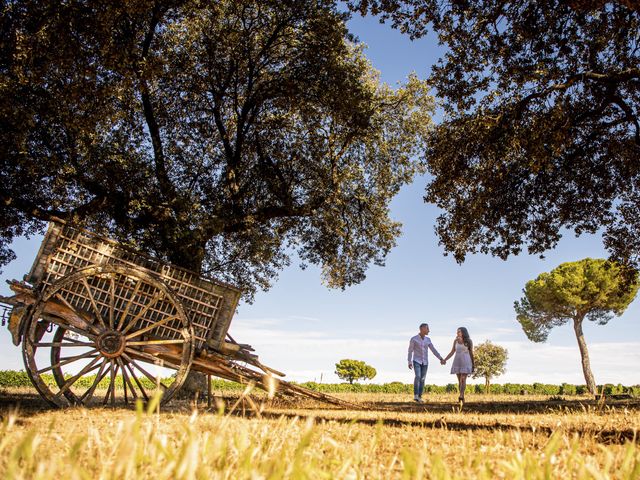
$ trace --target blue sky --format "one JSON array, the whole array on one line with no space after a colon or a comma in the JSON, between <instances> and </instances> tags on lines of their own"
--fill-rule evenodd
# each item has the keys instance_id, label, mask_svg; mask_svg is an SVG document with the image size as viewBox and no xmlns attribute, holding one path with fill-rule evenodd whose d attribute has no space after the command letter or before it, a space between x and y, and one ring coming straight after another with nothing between
<instances>
[{"instance_id":1,"label":"blue sky","mask_svg":"<svg viewBox=\"0 0 640 480\"><path fill-rule=\"evenodd\" d=\"M329 290L321 285L319 269L311 267L302 271L295 260L280 276L279 281L270 291L259 293L253 305L241 305L232 325L231 334L240 342L253 344L263 363L285 372L294 380L338 381L333 372L335 363L344 357L364 360L379 370L374 382L412 381L412 374L406 367L406 350L409 338L416 333L418 324L425 321L431 325L431 339L443 355L449 350L457 327L466 325L476 344L488 339L506 347L510 353L506 372L497 382L584 383L576 340L569 325L555 329L546 344L534 344L527 340L515 318L513 307L527 281L563 262L607 255L598 236L575 237L568 231L558 246L543 259L525 254L505 261L482 255L472 256L461 266L450 257L445 257L432 229L439 210L422 202L426 179L420 178L405 188L392 203L392 216L403 223L403 234L383 267L372 267L364 283L342 291ZM640 307L636 300L622 317L615 318L606 326L587 324L584 332L590 349L593 372L598 383L640 384L640 325L637 321ZM428 38L413 42L374 19L355 17L349 27L368 47L367 54L386 82L395 84L414 71L423 78L440 53L434 39ZM41 239L19 240L13 245L19 258L3 270L0 294L8 293L4 279L19 278L28 271ZM0 334L0 369L22 369L21 351L12 345L8 331ZM432 362L427 378L428 383L444 384L455 382L448 367Z\"/></svg>"}]
</instances>

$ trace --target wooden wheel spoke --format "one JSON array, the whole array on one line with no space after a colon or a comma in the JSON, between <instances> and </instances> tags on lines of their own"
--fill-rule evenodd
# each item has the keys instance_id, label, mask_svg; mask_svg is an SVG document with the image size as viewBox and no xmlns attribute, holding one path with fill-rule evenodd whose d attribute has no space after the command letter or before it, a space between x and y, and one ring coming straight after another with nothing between
<instances>
[{"instance_id":1,"label":"wooden wheel spoke","mask_svg":"<svg viewBox=\"0 0 640 480\"><path fill-rule=\"evenodd\" d=\"M85 403L89 403L98 385L101 381L106 375L108 371L106 368L103 372L104 367L107 365L108 361L105 359L100 365L100 369L96 375L96 378L90 388L80 397L80 401Z\"/></svg>"},{"instance_id":2,"label":"wooden wheel spoke","mask_svg":"<svg viewBox=\"0 0 640 480\"><path fill-rule=\"evenodd\" d=\"M79 342L75 343L57 342L36 342L32 344L35 347L94 347L97 345L92 342Z\"/></svg>"},{"instance_id":3,"label":"wooden wheel spoke","mask_svg":"<svg viewBox=\"0 0 640 480\"><path fill-rule=\"evenodd\" d=\"M111 392L111 403L113 407L115 404L115 397L116 383L119 367L119 365L114 361L113 360L114 365L113 382L113 386Z\"/></svg>"},{"instance_id":4,"label":"wooden wheel spoke","mask_svg":"<svg viewBox=\"0 0 640 480\"><path fill-rule=\"evenodd\" d=\"M134 360L125 354L122 355L126 359L133 365L148 378L148 379L152 381L154 385L158 385L161 386L165 391L168 387L161 382L154 376L148 372L143 368Z\"/></svg>"},{"instance_id":5,"label":"wooden wheel spoke","mask_svg":"<svg viewBox=\"0 0 640 480\"><path fill-rule=\"evenodd\" d=\"M101 313L98 307L94 297L90 286L85 278L81 278L81 282L86 290L91 304L95 314L102 327L106 329L106 325Z\"/></svg>"},{"instance_id":6,"label":"wooden wheel spoke","mask_svg":"<svg viewBox=\"0 0 640 480\"><path fill-rule=\"evenodd\" d=\"M81 341L80 340L69 337L63 336L61 340L66 340L72 343L81 343Z\"/></svg>"},{"instance_id":7,"label":"wooden wheel spoke","mask_svg":"<svg viewBox=\"0 0 640 480\"><path fill-rule=\"evenodd\" d=\"M124 393L124 397L125 403L129 404L128 403L127 390L127 386L130 391L134 401L137 399L137 394L133 385L127 373L125 368L125 364L120 357L116 360L119 363L123 378Z\"/></svg>"},{"instance_id":8,"label":"wooden wheel spoke","mask_svg":"<svg viewBox=\"0 0 640 480\"><path fill-rule=\"evenodd\" d=\"M75 356L62 358L55 364L45 368L36 371L39 374L41 374L51 370L74 362L82 359L94 356L97 354L97 349L93 349L88 352Z\"/></svg>"},{"instance_id":9,"label":"wooden wheel spoke","mask_svg":"<svg viewBox=\"0 0 640 480\"><path fill-rule=\"evenodd\" d=\"M142 280L138 280L131 295L130 294L129 300L126 305L117 323L116 330L120 330L124 324L124 322L129 312L131 306L142 284Z\"/></svg>"},{"instance_id":10,"label":"wooden wheel spoke","mask_svg":"<svg viewBox=\"0 0 640 480\"><path fill-rule=\"evenodd\" d=\"M134 346L155 345L179 344L182 344L186 341L183 339L181 340L155 340L139 341L127 342L127 346Z\"/></svg>"},{"instance_id":11,"label":"wooden wheel spoke","mask_svg":"<svg viewBox=\"0 0 640 480\"><path fill-rule=\"evenodd\" d=\"M143 398L148 402L149 398L140 381L135 374L129 362L126 363L124 363L129 371L134 380L141 392Z\"/></svg>"},{"instance_id":12,"label":"wooden wheel spoke","mask_svg":"<svg viewBox=\"0 0 640 480\"><path fill-rule=\"evenodd\" d=\"M76 312L76 308L71 304L58 292L53 296L57 299L64 303L66 307L70 309L71 311ZM75 329L70 325L65 324L65 328L85 336L87 336L88 333L80 330L76 328ZM88 322L83 320L82 324L83 323L87 325L87 329L96 330L91 333L98 333L97 327Z\"/></svg>"},{"instance_id":13,"label":"wooden wheel spoke","mask_svg":"<svg viewBox=\"0 0 640 480\"><path fill-rule=\"evenodd\" d=\"M180 317L173 315L175 316L169 316L165 318L134 332L126 336L127 340L134 338L147 332L155 328L166 324L170 322L179 318Z\"/></svg>"},{"instance_id":14,"label":"wooden wheel spoke","mask_svg":"<svg viewBox=\"0 0 640 480\"><path fill-rule=\"evenodd\" d=\"M123 366L120 358L117 358L116 361L122 372L123 386L123 396L125 404L128 405L128 395L127 388L126 373Z\"/></svg>"},{"instance_id":15,"label":"wooden wheel spoke","mask_svg":"<svg viewBox=\"0 0 640 480\"><path fill-rule=\"evenodd\" d=\"M100 366L95 364L99 361L98 360L103 357L98 356L87 365L77 374L67 380L61 388L59 392L55 394L55 397L59 397L66 391L80 378L85 374L90 372L94 370Z\"/></svg>"},{"instance_id":16,"label":"wooden wheel spoke","mask_svg":"<svg viewBox=\"0 0 640 480\"><path fill-rule=\"evenodd\" d=\"M127 332L134 327L137 322L147 313L149 309L156 305L164 296L164 292L158 291L152 298L141 310L125 327L122 331L123 334Z\"/></svg>"},{"instance_id":17,"label":"wooden wheel spoke","mask_svg":"<svg viewBox=\"0 0 640 480\"><path fill-rule=\"evenodd\" d=\"M127 383L124 379L124 375L125 375L124 369L122 369L123 385L123 394L125 405L128 405L128 400Z\"/></svg>"},{"instance_id":18,"label":"wooden wheel spoke","mask_svg":"<svg viewBox=\"0 0 640 480\"><path fill-rule=\"evenodd\" d=\"M115 365L115 361L113 359L109 359L109 364L110 380L109 385L107 391L103 400L103 405L106 405L109 401L110 398L111 400L112 407L115 403L115 384L117 373L119 366Z\"/></svg>"},{"instance_id":19,"label":"wooden wheel spoke","mask_svg":"<svg viewBox=\"0 0 640 480\"><path fill-rule=\"evenodd\" d=\"M75 307L68 302L61 294L60 292L56 293L55 293L54 297L61 301L66 307L73 311L75 311Z\"/></svg>"},{"instance_id":20,"label":"wooden wheel spoke","mask_svg":"<svg viewBox=\"0 0 640 480\"><path fill-rule=\"evenodd\" d=\"M63 328L74 333L75 333L80 336L88 338L92 340L96 338L96 335L90 332L84 331L74 326L66 324L60 326Z\"/></svg>"},{"instance_id":21,"label":"wooden wheel spoke","mask_svg":"<svg viewBox=\"0 0 640 480\"><path fill-rule=\"evenodd\" d=\"M126 347L124 351L139 357L141 357L157 365L162 366L167 366L176 370L179 370L180 366L173 363L157 357L148 353L138 350Z\"/></svg>"},{"instance_id":22,"label":"wooden wheel spoke","mask_svg":"<svg viewBox=\"0 0 640 480\"><path fill-rule=\"evenodd\" d=\"M73 356L67 356L65 357L60 357L59 360L62 361L69 360L73 358ZM96 348L96 351L90 355L89 355L88 359L89 358L93 356L101 355L101 354Z\"/></svg>"}]
</instances>

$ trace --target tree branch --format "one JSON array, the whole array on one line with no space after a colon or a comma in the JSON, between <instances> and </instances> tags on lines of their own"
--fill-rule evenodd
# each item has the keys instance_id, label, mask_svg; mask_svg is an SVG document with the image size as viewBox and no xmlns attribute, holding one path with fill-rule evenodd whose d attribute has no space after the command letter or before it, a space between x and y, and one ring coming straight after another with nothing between
<instances>
[{"instance_id":1,"label":"tree branch","mask_svg":"<svg viewBox=\"0 0 640 480\"><path fill-rule=\"evenodd\" d=\"M177 195L175 188L169 178L167 171L160 130L151 99L150 90L146 79L141 71L142 67L137 73L140 84L140 93L142 101L144 115L151 139L154 154L155 172L161 191L166 200L174 200ZM148 54L158 25L162 17L164 10L156 3L153 10L150 25L143 42L141 61L143 67L147 60Z\"/></svg>"},{"instance_id":2,"label":"tree branch","mask_svg":"<svg viewBox=\"0 0 640 480\"><path fill-rule=\"evenodd\" d=\"M27 215L42 221L59 221L70 220L79 217L85 217L91 214L100 212L107 203L107 198L102 196L96 197L88 202L68 211L56 209L45 209L26 199L13 197L3 192L0 192L0 204L7 208L13 208Z\"/></svg>"},{"instance_id":3,"label":"tree branch","mask_svg":"<svg viewBox=\"0 0 640 480\"><path fill-rule=\"evenodd\" d=\"M244 231L252 224L261 223L278 218L308 217L314 215L317 209L321 206L323 202L318 200L299 206L271 205L256 209L254 213L246 215L241 219L234 222L227 223L222 230L225 233L236 233Z\"/></svg>"},{"instance_id":4,"label":"tree branch","mask_svg":"<svg viewBox=\"0 0 640 480\"><path fill-rule=\"evenodd\" d=\"M611 96L613 103L617 105L624 113L627 120L632 123L635 127L635 142L640 146L640 125L636 116L631 107L618 95L615 94Z\"/></svg>"}]
</instances>

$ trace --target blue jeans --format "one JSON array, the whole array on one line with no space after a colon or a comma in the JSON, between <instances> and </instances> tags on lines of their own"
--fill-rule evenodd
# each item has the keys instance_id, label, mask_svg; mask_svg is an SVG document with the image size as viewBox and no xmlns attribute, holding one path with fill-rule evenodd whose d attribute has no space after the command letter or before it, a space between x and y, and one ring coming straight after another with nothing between
<instances>
[{"instance_id":1,"label":"blue jeans","mask_svg":"<svg viewBox=\"0 0 640 480\"><path fill-rule=\"evenodd\" d=\"M425 380L428 368L428 364L421 364L413 360L413 367L415 376L414 381L414 396L421 397L424 390Z\"/></svg>"}]
</instances>

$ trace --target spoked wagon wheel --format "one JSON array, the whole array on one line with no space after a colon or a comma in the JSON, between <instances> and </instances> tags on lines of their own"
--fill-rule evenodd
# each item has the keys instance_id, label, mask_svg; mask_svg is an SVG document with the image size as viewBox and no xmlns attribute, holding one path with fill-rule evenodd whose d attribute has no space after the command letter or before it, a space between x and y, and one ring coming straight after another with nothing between
<instances>
[{"instance_id":1,"label":"spoked wagon wheel","mask_svg":"<svg viewBox=\"0 0 640 480\"><path fill-rule=\"evenodd\" d=\"M159 388L163 392L162 403L168 402L186 379L194 355L194 342L193 329L180 303L164 283L144 270L122 266L87 267L59 280L46 289L33 307L27 319L23 344L23 355L26 369L35 387L48 402L55 406L132 403L138 399L149 401ZM170 382L160 377L173 376Z\"/></svg>"}]
</instances>

